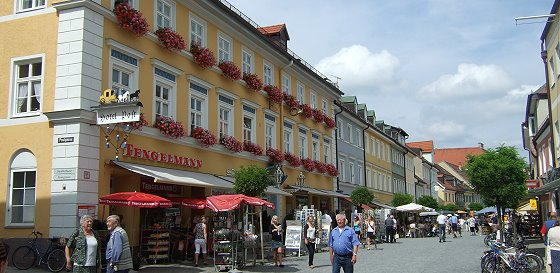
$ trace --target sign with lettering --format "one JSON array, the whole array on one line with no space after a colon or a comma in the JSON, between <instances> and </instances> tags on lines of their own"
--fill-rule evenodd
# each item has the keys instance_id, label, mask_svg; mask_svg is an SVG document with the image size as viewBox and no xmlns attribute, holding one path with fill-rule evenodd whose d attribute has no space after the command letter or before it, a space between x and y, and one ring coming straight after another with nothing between
<instances>
[{"instance_id":1,"label":"sign with lettering","mask_svg":"<svg viewBox=\"0 0 560 273\"><path fill-rule=\"evenodd\" d=\"M74 142L74 137L59 137L58 139L58 143L69 143Z\"/></svg>"},{"instance_id":2,"label":"sign with lettering","mask_svg":"<svg viewBox=\"0 0 560 273\"><path fill-rule=\"evenodd\" d=\"M530 208L533 210L537 210L538 206L537 208L537 200L535 199L531 199L529 200Z\"/></svg>"},{"instance_id":3,"label":"sign with lettering","mask_svg":"<svg viewBox=\"0 0 560 273\"><path fill-rule=\"evenodd\" d=\"M124 104L110 104L105 106L101 106L96 108L97 116L97 125L120 123L140 121L140 107L135 103L126 103Z\"/></svg>"},{"instance_id":4,"label":"sign with lettering","mask_svg":"<svg viewBox=\"0 0 560 273\"><path fill-rule=\"evenodd\" d=\"M154 151L141 148L135 147L131 144L127 144L124 152L124 156L134 158L142 159L156 162L160 162L194 168L198 168L202 167L202 160L198 159L175 155L170 154L162 152Z\"/></svg>"},{"instance_id":5,"label":"sign with lettering","mask_svg":"<svg viewBox=\"0 0 560 273\"><path fill-rule=\"evenodd\" d=\"M96 217L97 207L96 205L79 205L78 208L78 218L80 218L85 215L88 215L94 218Z\"/></svg>"},{"instance_id":6,"label":"sign with lettering","mask_svg":"<svg viewBox=\"0 0 560 273\"><path fill-rule=\"evenodd\" d=\"M286 229L285 248L288 249L295 250L299 252L301 246L302 238L302 227L300 221L286 221Z\"/></svg>"},{"instance_id":7,"label":"sign with lettering","mask_svg":"<svg viewBox=\"0 0 560 273\"><path fill-rule=\"evenodd\" d=\"M182 194L182 186L178 185L171 184L157 183L152 183L144 181L142 181L141 186L141 188L142 192L151 193L157 193L178 194Z\"/></svg>"},{"instance_id":8,"label":"sign with lettering","mask_svg":"<svg viewBox=\"0 0 560 273\"><path fill-rule=\"evenodd\" d=\"M52 180L56 181L67 180L73 180L77 179L77 172L76 168L57 168L53 169L53 176Z\"/></svg>"}]
</instances>

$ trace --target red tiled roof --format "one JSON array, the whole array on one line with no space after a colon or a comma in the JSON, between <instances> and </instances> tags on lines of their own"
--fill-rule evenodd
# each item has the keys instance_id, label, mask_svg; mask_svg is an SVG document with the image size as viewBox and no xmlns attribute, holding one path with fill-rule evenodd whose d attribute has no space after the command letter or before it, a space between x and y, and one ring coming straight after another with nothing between
<instances>
[{"instance_id":1,"label":"red tiled roof","mask_svg":"<svg viewBox=\"0 0 560 273\"><path fill-rule=\"evenodd\" d=\"M406 145L412 148L417 148L421 149L423 153L431 153L433 150L433 142L431 139L430 141L426 141L410 142L406 143Z\"/></svg>"},{"instance_id":2,"label":"red tiled roof","mask_svg":"<svg viewBox=\"0 0 560 273\"><path fill-rule=\"evenodd\" d=\"M434 149L434 162L437 163L444 161L460 167L464 166L467 160L467 155L479 155L485 153L484 149L477 147L470 147L466 148L454 148Z\"/></svg>"},{"instance_id":3,"label":"red tiled roof","mask_svg":"<svg viewBox=\"0 0 560 273\"><path fill-rule=\"evenodd\" d=\"M279 24L277 25L267 26L258 28L259 32L260 32L265 35L275 34L276 33L280 32L285 28L285 24Z\"/></svg>"}]
</instances>

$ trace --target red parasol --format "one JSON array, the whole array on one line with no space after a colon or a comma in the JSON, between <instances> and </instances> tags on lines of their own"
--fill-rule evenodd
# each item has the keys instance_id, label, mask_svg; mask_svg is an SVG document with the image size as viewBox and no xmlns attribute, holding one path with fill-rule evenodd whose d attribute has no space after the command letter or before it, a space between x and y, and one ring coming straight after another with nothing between
<instances>
[{"instance_id":1,"label":"red parasol","mask_svg":"<svg viewBox=\"0 0 560 273\"><path fill-rule=\"evenodd\" d=\"M206 199L194 198L193 198L171 197L173 198L169 198L174 206L176 206L180 205L188 208L199 209L205 209L206 207Z\"/></svg>"},{"instance_id":2,"label":"red parasol","mask_svg":"<svg viewBox=\"0 0 560 273\"><path fill-rule=\"evenodd\" d=\"M237 194L235 195L225 195L211 196L207 197L206 202L207 207L211 209L216 212L223 211L228 211L236 209L240 206L240 204L244 202L250 205L257 206L265 206L272 209L274 208L274 204L264 200L257 198L253 197L249 197L241 194Z\"/></svg>"},{"instance_id":3,"label":"red parasol","mask_svg":"<svg viewBox=\"0 0 560 273\"><path fill-rule=\"evenodd\" d=\"M120 192L107 195L99 198L99 203L102 204L121 206L137 207L142 208L150 208L167 207L171 207L172 205L171 201L167 199L154 195L145 193L137 192Z\"/></svg>"}]
</instances>

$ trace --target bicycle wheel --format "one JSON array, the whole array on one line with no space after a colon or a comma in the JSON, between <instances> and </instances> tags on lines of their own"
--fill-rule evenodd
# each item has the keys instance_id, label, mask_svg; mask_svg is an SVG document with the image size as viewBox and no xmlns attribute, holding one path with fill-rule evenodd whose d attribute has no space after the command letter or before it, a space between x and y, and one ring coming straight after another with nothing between
<instances>
[{"instance_id":1,"label":"bicycle wheel","mask_svg":"<svg viewBox=\"0 0 560 273\"><path fill-rule=\"evenodd\" d=\"M66 264L66 260L64 251L60 248L55 248L48 254L47 261L47 265L50 271L53 272L58 272L64 269Z\"/></svg>"},{"instance_id":2,"label":"bicycle wheel","mask_svg":"<svg viewBox=\"0 0 560 273\"><path fill-rule=\"evenodd\" d=\"M494 257L489 257L484 260L484 264L482 266L482 273L493 273L497 272L497 267L496 258Z\"/></svg>"},{"instance_id":3,"label":"bicycle wheel","mask_svg":"<svg viewBox=\"0 0 560 273\"><path fill-rule=\"evenodd\" d=\"M493 233L491 233L487 235L484 239L484 243L486 246L490 246L490 243L491 241L496 239L495 234Z\"/></svg>"},{"instance_id":4,"label":"bicycle wheel","mask_svg":"<svg viewBox=\"0 0 560 273\"><path fill-rule=\"evenodd\" d=\"M37 258L37 254L36 253L31 247L27 246L21 246L17 248L16 248L12 255L12 263L14 266L20 270L26 270L34 266Z\"/></svg>"},{"instance_id":5,"label":"bicycle wheel","mask_svg":"<svg viewBox=\"0 0 560 273\"><path fill-rule=\"evenodd\" d=\"M527 254L520 258L520 259L523 264L524 270L524 272L529 273L539 273L544 267L543 261L542 261L541 257L538 256L533 254Z\"/></svg>"}]
</instances>

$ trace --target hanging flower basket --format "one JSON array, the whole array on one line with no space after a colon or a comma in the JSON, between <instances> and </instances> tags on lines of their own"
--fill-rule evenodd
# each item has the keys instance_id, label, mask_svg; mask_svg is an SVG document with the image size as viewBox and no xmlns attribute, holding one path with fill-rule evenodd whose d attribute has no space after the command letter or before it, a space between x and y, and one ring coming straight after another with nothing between
<instances>
[{"instance_id":1,"label":"hanging flower basket","mask_svg":"<svg viewBox=\"0 0 560 273\"><path fill-rule=\"evenodd\" d=\"M288 95L290 94L282 96L285 103L290 109L299 108L299 103L296 98L292 95Z\"/></svg>"},{"instance_id":2,"label":"hanging flower basket","mask_svg":"<svg viewBox=\"0 0 560 273\"><path fill-rule=\"evenodd\" d=\"M180 51L186 49L186 44L184 40L178 33L167 27L165 27L157 30L155 33L157 35L158 39L165 48L172 51Z\"/></svg>"},{"instance_id":3,"label":"hanging flower basket","mask_svg":"<svg viewBox=\"0 0 560 273\"><path fill-rule=\"evenodd\" d=\"M138 36L143 36L148 32L149 26L146 20L141 13L133 8L126 2L120 4L114 9L114 13L117 19L119 26L123 29L131 32Z\"/></svg>"},{"instance_id":4,"label":"hanging flower basket","mask_svg":"<svg viewBox=\"0 0 560 273\"><path fill-rule=\"evenodd\" d=\"M243 75L243 79L246 83L249 89L253 91L258 91L262 89L263 84L260 78L255 74L246 73Z\"/></svg>"},{"instance_id":5,"label":"hanging flower basket","mask_svg":"<svg viewBox=\"0 0 560 273\"><path fill-rule=\"evenodd\" d=\"M154 126L156 128L158 128L163 135L173 138L179 138L184 136L185 135L185 131L183 126L181 122L176 121L171 118L167 117L159 116L158 118L157 116Z\"/></svg>"},{"instance_id":6,"label":"hanging flower basket","mask_svg":"<svg viewBox=\"0 0 560 273\"><path fill-rule=\"evenodd\" d=\"M147 126L148 124L147 120L145 118L143 113L140 113L140 120L138 121L125 123L121 123L121 124L126 126L127 125L134 130L138 130L141 131L143 126Z\"/></svg>"},{"instance_id":7,"label":"hanging flower basket","mask_svg":"<svg viewBox=\"0 0 560 273\"><path fill-rule=\"evenodd\" d=\"M264 87L264 91L268 94L269 101L270 101L273 103L280 104L282 103L284 94L282 92L278 87L271 85L267 85Z\"/></svg>"},{"instance_id":8,"label":"hanging flower basket","mask_svg":"<svg viewBox=\"0 0 560 273\"><path fill-rule=\"evenodd\" d=\"M326 167L327 173L331 176L335 177L338 176L338 171L335 165L331 164L328 164Z\"/></svg>"},{"instance_id":9,"label":"hanging flower basket","mask_svg":"<svg viewBox=\"0 0 560 273\"><path fill-rule=\"evenodd\" d=\"M326 173L327 171L327 166L326 164L316 160L314 162L315 170L316 168L317 172L322 173Z\"/></svg>"},{"instance_id":10,"label":"hanging flower basket","mask_svg":"<svg viewBox=\"0 0 560 273\"><path fill-rule=\"evenodd\" d=\"M314 121L317 123L322 123L324 119L324 115L322 111L323 110L315 109L314 108L313 113Z\"/></svg>"},{"instance_id":11,"label":"hanging flower basket","mask_svg":"<svg viewBox=\"0 0 560 273\"><path fill-rule=\"evenodd\" d=\"M193 58L194 62L198 64L201 68L205 69L213 66L216 65L216 59L212 51L207 48L202 47L197 43L192 42L194 43L191 43L190 52L193 56Z\"/></svg>"},{"instance_id":12,"label":"hanging flower basket","mask_svg":"<svg viewBox=\"0 0 560 273\"><path fill-rule=\"evenodd\" d=\"M313 160L309 158L306 158L301 160L303 166L306 170L310 172L314 170L315 166L315 165Z\"/></svg>"},{"instance_id":13,"label":"hanging flower basket","mask_svg":"<svg viewBox=\"0 0 560 273\"><path fill-rule=\"evenodd\" d=\"M266 150L266 155L271 159L269 160L273 163L282 163L284 160L284 154L280 150L272 148L270 148Z\"/></svg>"},{"instance_id":14,"label":"hanging flower basket","mask_svg":"<svg viewBox=\"0 0 560 273\"><path fill-rule=\"evenodd\" d=\"M207 147L215 145L217 142L216 138L213 133L208 130L204 129L200 127L194 127L191 133L191 137L195 138L203 147Z\"/></svg>"},{"instance_id":15,"label":"hanging flower basket","mask_svg":"<svg viewBox=\"0 0 560 273\"><path fill-rule=\"evenodd\" d=\"M241 79L241 72L238 66L234 63L230 61L223 61L225 62L221 62L218 66L222 71L223 75L227 78L231 80L236 81Z\"/></svg>"},{"instance_id":16,"label":"hanging flower basket","mask_svg":"<svg viewBox=\"0 0 560 273\"><path fill-rule=\"evenodd\" d=\"M313 110L309 105L305 104L304 103L301 107L303 112L302 113L304 117L308 118L312 118L313 116Z\"/></svg>"},{"instance_id":17,"label":"hanging flower basket","mask_svg":"<svg viewBox=\"0 0 560 273\"><path fill-rule=\"evenodd\" d=\"M336 124L334 119L325 115L324 118L325 126L329 129L335 128Z\"/></svg>"},{"instance_id":18,"label":"hanging flower basket","mask_svg":"<svg viewBox=\"0 0 560 273\"><path fill-rule=\"evenodd\" d=\"M286 153L285 156L285 160L293 167L297 167L301 166L301 162L302 163L299 157L290 153Z\"/></svg>"},{"instance_id":19,"label":"hanging flower basket","mask_svg":"<svg viewBox=\"0 0 560 273\"><path fill-rule=\"evenodd\" d=\"M245 142L244 145L244 150L258 156L260 156L263 154L263 150L258 144L250 142Z\"/></svg>"},{"instance_id":20,"label":"hanging flower basket","mask_svg":"<svg viewBox=\"0 0 560 273\"><path fill-rule=\"evenodd\" d=\"M236 139L235 137L231 136L225 136L221 138L220 139L220 144L222 144L226 148L231 151L235 153L238 153L243 151L243 143Z\"/></svg>"}]
</instances>

